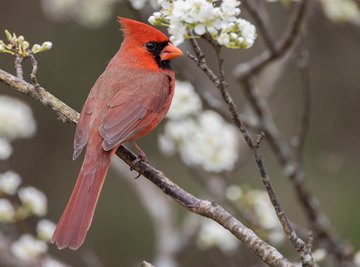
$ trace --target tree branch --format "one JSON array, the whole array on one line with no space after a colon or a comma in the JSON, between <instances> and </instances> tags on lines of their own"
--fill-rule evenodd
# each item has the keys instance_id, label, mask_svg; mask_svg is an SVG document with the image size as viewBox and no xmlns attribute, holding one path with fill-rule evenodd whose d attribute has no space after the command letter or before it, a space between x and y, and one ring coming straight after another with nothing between
<instances>
[{"instance_id":1,"label":"tree branch","mask_svg":"<svg viewBox=\"0 0 360 267\"><path fill-rule=\"evenodd\" d=\"M121 145L116 154L127 163L132 168L141 174L161 189L166 194L186 209L192 212L211 219L217 222L246 244L246 246L267 264L274 267L293 267L294 265L285 258L281 253L264 241L259 238L252 230L248 228L235 218L221 206L213 202L199 199L189 193L174 183L161 172L153 167L149 164L143 161L139 162L135 165L133 163L137 156ZM74 110L41 87L36 87L0 69L0 80L12 88L20 92L30 96L36 100L49 107L64 121L76 123L78 120L79 114Z\"/></svg>"},{"instance_id":2,"label":"tree branch","mask_svg":"<svg viewBox=\"0 0 360 267\"><path fill-rule=\"evenodd\" d=\"M294 47L300 37L302 27L305 22L307 7L311 1L303 0L295 3L290 17L288 26L285 31L282 38L277 43L275 52L270 49L264 52L254 59L248 62L238 65L235 70L234 74L243 87L246 94L259 119L260 128L265 132L272 150L283 168L285 174L293 184L296 193L300 203L303 207L315 235L315 240L328 250L332 254L341 262L345 262L343 266L351 265L351 250L341 242L336 232L331 225L325 214L321 211L318 201L306 186L304 182L304 173L301 164L300 158L294 156L288 144L281 135L272 117L269 106L265 98L259 95L253 83L252 78L268 64L284 55ZM302 153L308 120L306 112L302 120L301 132L302 138L298 153Z\"/></svg>"},{"instance_id":3,"label":"tree branch","mask_svg":"<svg viewBox=\"0 0 360 267\"><path fill-rule=\"evenodd\" d=\"M245 140L252 152L260 174L261 180L267 191L278 218L288 238L291 242L300 256L303 266L315 266L315 264L312 256L311 247L304 242L296 233L289 221L272 186L269 175L268 175L259 150L260 143L263 137L258 137L258 142L253 140L244 124L241 120L237 111L236 105L231 95L228 90L228 86L225 80L225 76L223 66L223 60L220 54L221 50L221 46L212 44L215 50L219 68L219 76L217 76L207 64L205 58L205 56L200 47L195 39L190 39L192 45L196 56L190 55L190 57L215 85L219 90L232 116L233 122L243 135ZM207 40L206 35L203 39Z\"/></svg>"}]
</instances>

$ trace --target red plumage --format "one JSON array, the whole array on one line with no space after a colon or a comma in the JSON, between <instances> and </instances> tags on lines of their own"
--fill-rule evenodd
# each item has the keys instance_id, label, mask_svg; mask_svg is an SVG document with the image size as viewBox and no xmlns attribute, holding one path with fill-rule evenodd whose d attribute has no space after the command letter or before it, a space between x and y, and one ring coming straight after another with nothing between
<instances>
[{"instance_id":1,"label":"red plumage","mask_svg":"<svg viewBox=\"0 0 360 267\"><path fill-rule=\"evenodd\" d=\"M79 248L85 240L86 234L91 224L97 202L110 162L111 158L122 143L136 140L152 131L161 121L169 109L174 91L174 73L168 66L168 61L181 55L181 51L170 43L168 39L163 33L148 25L130 19L118 18L123 28L124 40L118 52L112 59L103 73L98 79L92 88L82 110L76 131L74 143L74 160L86 145L86 154L76 183L68 203L60 219L52 239L59 249L69 247L73 249Z\"/></svg>"}]
</instances>

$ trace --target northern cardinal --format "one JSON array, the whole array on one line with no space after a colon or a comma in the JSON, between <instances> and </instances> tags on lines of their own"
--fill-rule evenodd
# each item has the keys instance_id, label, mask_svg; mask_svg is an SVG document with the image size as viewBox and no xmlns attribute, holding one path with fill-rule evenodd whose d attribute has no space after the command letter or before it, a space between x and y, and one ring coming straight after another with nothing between
<instances>
[{"instance_id":1,"label":"northern cardinal","mask_svg":"<svg viewBox=\"0 0 360 267\"><path fill-rule=\"evenodd\" d=\"M109 63L105 70L93 86L81 112L79 121L77 125L74 143L74 159L78 157L82 150L86 145L86 152L81 169L69 201L59 221L51 241L60 249L68 247L75 250L82 245L92 221L95 209L109 166L111 158L122 143L134 141L149 133L159 124L166 114L170 106L174 91L174 74L169 64L170 60L182 55L181 51L169 41L168 37L158 30L141 22L119 17L119 22L124 33L124 40L119 50Z\"/></svg>"}]
</instances>

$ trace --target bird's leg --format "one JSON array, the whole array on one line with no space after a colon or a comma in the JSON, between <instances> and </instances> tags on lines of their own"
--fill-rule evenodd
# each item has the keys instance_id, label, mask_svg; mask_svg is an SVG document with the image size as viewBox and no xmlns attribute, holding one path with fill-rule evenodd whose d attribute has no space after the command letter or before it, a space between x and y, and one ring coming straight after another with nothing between
<instances>
[{"instance_id":1,"label":"bird's leg","mask_svg":"<svg viewBox=\"0 0 360 267\"><path fill-rule=\"evenodd\" d=\"M137 151L138 153L137 157L133 162L133 163L135 166L138 162L143 161L148 162L148 160L147 160L145 152L140 148L141 147L137 145L136 142L133 141L131 142L134 147Z\"/></svg>"},{"instance_id":2,"label":"bird's leg","mask_svg":"<svg viewBox=\"0 0 360 267\"><path fill-rule=\"evenodd\" d=\"M135 149L137 150L138 154L136 158L132 163L135 165L141 161L143 161L148 162L146 156L145 152L133 141L131 142ZM136 175L135 179L136 179L140 177L141 173L139 172L137 177ZM131 166L130 168L131 172L133 169Z\"/></svg>"}]
</instances>

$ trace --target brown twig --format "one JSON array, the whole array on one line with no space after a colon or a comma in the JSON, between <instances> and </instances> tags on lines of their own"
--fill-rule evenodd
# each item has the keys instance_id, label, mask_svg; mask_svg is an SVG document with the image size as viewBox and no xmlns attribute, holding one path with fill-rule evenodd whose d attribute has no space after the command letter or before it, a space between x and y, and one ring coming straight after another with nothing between
<instances>
[{"instance_id":1,"label":"brown twig","mask_svg":"<svg viewBox=\"0 0 360 267\"><path fill-rule=\"evenodd\" d=\"M22 67L23 57L21 56L15 51L15 59L14 63L15 65L16 75L19 79L23 79L23 71Z\"/></svg>"},{"instance_id":2,"label":"brown twig","mask_svg":"<svg viewBox=\"0 0 360 267\"><path fill-rule=\"evenodd\" d=\"M243 0L241 3L253 18L257 26L257 30L261 33L261 35L263 38L265 43L269 49L271 53L276 53L276 47L274 38L270 29L268 25L267 21L265 21L263 14L264 10L262 6L261 7L255 6L256 5L263 5L263 1L257 3L257 4L252 0Z\"/></svg>"},{"instance_id":3,"label":"brown twig","mask_svg":"<svg viewBox=\"0 0 360 267\"><path fill-rule=\"evenodd\" d=\"M28 52L32 66L32 71L30 75L30 77L34 86L37 88L39 87L39 85L37 81L38 62L37 61L31 50L29 48Z\"/></svg>"},{"instance_id":4,"label":"brown twig","mask_svg":"<svg viewBox=\"0 0 360 267\"><path fill-rule=\"evenodd\" d=\"M254 75L263 69L266 65L275 60L279 58L288 52L295 44L298 39L298 37L304 23L309 0L303 0L301 1L297 1L293 3L294 6L286 28L282 37L275 45L275 50L267 50L256 57L250 61L239 65L235 68L234 73L235 77L241 82L241 81L250 77Z\"/></svg>"},{"instance_id":5,"label":"brown twig","mask_svg":"<svg viewBox=\"0 0 360 267\"><path fill-rule=\"evenodd\" d=\"M311 110L311 88L308 67L309 53L306 47L303 46L299 48L297 56L297 65L300 72L301 79L302 83L303 93L303 108L302 115L300 121L300 126L298 134L294 137L295 141L294 147L295 146L297 150L297 154L296 159L300 167L303 168L303 164L305 140L309 129Z\"/></svg>"},{"instance_id":6,"label":"brown twig","mask_svg":"<svg viewBox=\"0 0 360 267\"><path fill-rule=\"evenodd\" d=\"M250 229L245 226L222 207L210 201L198 199L174 183L169 179L160 171L156 169L146 162L141 161L134 165L133 163L137 156L121 145L116 154L121 157L130 167L140 173L154 184L159 187L162 191L188 210L202 216L207 217L217 222L239 239L251 250L266 263L270 266L279 267L293 267L294 265L285 258L273 247L262 240ZM78 121L79 114L71 108L41 87L35 89L35 86L30 84L23 80L19 79L8 73L0 69L0 81L8 85L12 88L20 92L30 96L36 100L49 107L59 115L60 114L65 117L69 121L75 123Z\"/></svg>"},{"instance_id":7,"label":"brown twig","mask_svg":"<svg viewBox=\"0 0 360 267\"><path fill-rule=\"evenodd\" d=\"M226 84L223 64L223 60L220 54L221 50L221 46L218 45L214 46L219 67L219 76L217 76L207 64L205 58L205 56L200 47L195 39L190 39L192 45L194 50L195 56L189 55L190 57L215 85L219 90L230 112L234 123L243 135L245 140L252 152L260 173L262 183L263 183L267 191L273 206L287 236L297 251L300 255L303 266L315 266L315 264L312 257L311 248L300 239L291 225L272 186L270 179L268 175L259 150L259 145L255 142L253 140L243 122L241 121L237 111L236 105L231 96L227 88L227 82Z\"/></svg>"},{"instance_id":8,"label":"brown twig","mask_svg":"<svg viewBox=\"0 0 360 267\"><path fill-rule=\"evenodd\" d=\"M301 162L298 161L299 155L303 153L304 140L307 129L308 119L308 114L304 114L301 129L303 135L297 157L294 157L289 146L282 136L273 119L267 101L259 95L252 81L252 77L264 68L268 64L280 58L295 46L300 36L302 26L305 22L308 0L304 0L296 3L289 20L288 26L283 36L277 44L277 48L275 52L270 49L264 52L252 61L239 65L236 69L234 74L242 85L246 94L260 121L261 128L266 134L268 140L275 155L283 168L286 175L292 182L298 198L306 213L311 226L314 231L317 243L321 243L332 254L341 261L348 262L344 265L348 265L351 252L340 242L337 234L330 224L328 219L320 209L318 202L304 183L304 174L301 166Z\"/></svg>"}]
</instances>

